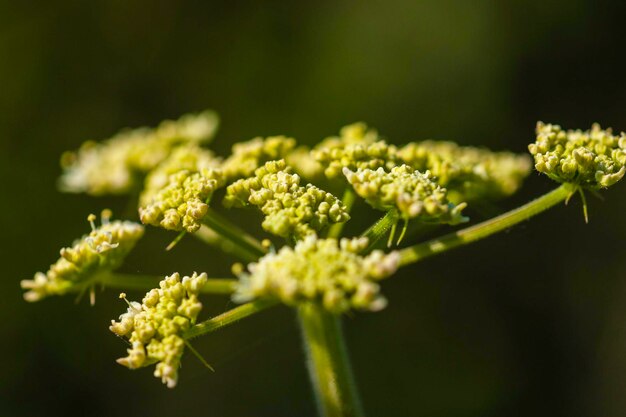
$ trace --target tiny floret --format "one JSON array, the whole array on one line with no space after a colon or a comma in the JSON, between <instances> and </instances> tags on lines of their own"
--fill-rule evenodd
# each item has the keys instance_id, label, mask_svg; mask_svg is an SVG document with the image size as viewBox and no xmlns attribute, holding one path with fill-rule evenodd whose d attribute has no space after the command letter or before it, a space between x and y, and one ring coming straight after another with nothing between
<instances>
[{"instance_id":1,"label":"tiny floret","mask_svg":"<svg viewBox=\"0 0 626 417\"><path fill-rule=\"evenodd\" d=\"M332 149L343 149L349 145L368 145L379 140L378 134L376 130L368 127L364 122L358 122L342 127L339 136L331 136L326 138L317 144L312 150L306 146L300 146L286 156L286 159L289 165L294 167L296 171L307 179L314 180L319 180L324 174L325 166L316 160L314 155L330 153ZM335 173L332 169L330 172Z\"/></svg>"},{"instance_id":2,"label":"tiny floret","mask_svg":"<svg viewBox=\"0 0 626 417\"><path fill-rule=\"evenodd\" d=\"M402 162L421 172L430 171L440 185L447 188L451 199L456 202L465 201L476 201L482 199L489 199L493 200L509 196L517 191L531 171L532 165L528 155L505 152L493 152L487 149L465 146L460 146L454 142L426 140L419 142L412 142L399 149L398 155Z\"/></svg>"},{"instance_id":3,"label":"tiny floret","mask_svg":"<svg viewBox=\"0 0 626 417\"><path fill-rule=\"evenodd\" d=\"M556 181L564 183L571 183L582 187L594 189L606 188L614 184L622 178L626 172L626 133L622 132L619 136L613 135L611 129L602 130L599 124L594 124L591 129L586 131L576 130L562 130L560 126L538 122L536 130L537 136L536 142L529 145L529 151L534 156L536 169Z\"/></svg>"},{"instance_id":4,"label":"tiny floret","mask_svg":"<svg viewBox=\"0 0 626 417\"><path fill-rule=\"evenodd\" d=\"M184 230L191 233L197 231L201 226L201 221L208 211L208 202L216 189L223 185L223 178L221 170L208 168L197 172L183 170L171 175L166 186L154 194L146 204L138 209L142 223L162 227L168 230L180 231Z\"/></svg>"},{"instance_id":5,"label":"tiny floret","mask_svg":"<svg viewBox=\"0 0 626 417\"><path fill-rule=\"evenodd\" d=\"M265 138L258 137L246 142L236 143L232 148L232 154L223 162L222 167L225 176L229 181L233 181L237 179L252 176L255 170L260 167L266 162L272 160L277 160L286 157L288 153L292 151L296 145L295 139L283 136L273 136Z\"/></svg>"},{"instance_id":6,"label":"tiny floret","mask_svg":"<svg viewBox=\"0 0 626 417\"><path fill-rule=\"evenodd\" d=\"M353 171L344 167L344 174L358 195L362 197L373 207L379 210L386 211L396 208L405 220L412 219L418 219L422 221L452 224L456 224L467 221L467 218L462 216L461 211L466 207L465 203L454 205L447 200L447 190L436 183L429 172L421 173L406 165L392 168L388 173L382 167L376 170L366 169L360 169Z\"/></svg>"},{"instance_id":7,"label":"tiny floret","mask_svg":"<svg viewBox=\"0 0 626 417\"><path fill-rule=\"evenodd\" d=\"M118 321L112 320L110 330L118 336L127 338L131 346L127 351L128 355L116 361L130 369L136 369L157 362L154 375L170 388L175 387L178 379L178 370L185 345L184 332L193 326L202 307L201 303L198 298L200 291L207 281L207 277L205 273L182 277L177 272L160 281L159 288L153 289L147 292L141 303L137 302L128 302L128 310L120 316ZM121 294L120 298L125 298L125 294Z\"/></svg>"},{"instance_id":8,"label":"tiny floret","mask_svg":"<svg viewBox=\"0 0 626 417\"><path fill-rule=\"evenodd\" d=\"M345 222L350 218L345 207L340 200L331 194L309 184L305 186L300 185L301 179L297 174L293 174L284 160L268 161L263 167L256 169L254 177L239 180L227 187L226 195L223 202L226 207L245 207L250 205L258 206L266 216L262 224L263 228L270 233L283 237L293 237L297 239L313 234L330 224Z\"/></svg>"},{"instance_id":9,"label":"tiny floret","mask_svg":"<svg viewBox=\"0 0 626 417\"><path fill-rule=\"evenodd\" d=\"M61 162L64 172L59 181L60 188L67 192L87 193L92 195L123 194L130 192L138 186L142 176L162 162L179 145L204 142L212 138L218 126L218 117L213 111L206 111L201 113L185 115L175 121L167 120L155 128L141 128L123 130L113 137L102 142L86 141L77 152L66 152L63 156Z\"/></svg>"},{"instance_id":10,"label":"tiny floret","mask_svg":"<svg viewBox=\"0 0 626 417\"><path fill-rule=\"evenodd\" d=\"M240 274L240 284L238 290L233 296L235 301L242 302L257 298L275 298L288 305L297 305L304 302L315 302L334 313L342 313L352 309L378 311L386 306L386 300L380 293L378 281L393 274L399 266L399 256L396 251L386 255L381 251L375 251L365 257L357 254L367 246L367 239L320 239L315 236L310 236L296 244L294 248L285 246L276 253L267 254L257 262L248 265L248 270Z\"/></svg>"},{"instance_id":11,"label":"tiny floret","mask_svg":"<svg viewBox=\"0 0 626 417\"><path fill-rule=\"evenodd\" d=\"M144 229L141 225L127 221L110 221L110 210L104 210L102 217L102 224L99 228L94 225L95 215L90 215L88 219L92 224L92 232L75 242L72 247L63 248L60 252L61 256L50 268L46 273L37 272L32 280L21 280L21 287L27 291L24 295L25 300L33 302L52 295L61 295L75 289L85 289L96 283L98 274L108 272L120 267L124 259L143 235Z\"/></svg>"},{"instance_id":12,"label":"tiny floret","mask_svg":"<svg viewBox=\"0 0 626 417\"><path fill-rule=\"evenodd\" d=\"M344 146L338 147L322 147L311 152L313 156L324 168L324 174L331 179L341 176L343 168L348 168L352 170L359 169L375 169L382 167L386 169L390 169L398 164L397 154L396 146L387 144L384 140L370 143L350 143Z\"/></svg>"},{"instance_id":13,"label":"tiny floret","mask_svg":"<svg viewBox=\"0 0 626 417\"><path fill-rule=\"evenodd\" d=\"M190 143L180 146L173 150L171 154L154 169L149 172L144 181L144 187L140 196L140 206L149 204L154 195L167 186L171 175L183 170L186 170L193 173L200 172L206 169L216 169L220 167L221 160L213 154L210 150L203 148L197 143Z\"/></svg>"}]
</instances>

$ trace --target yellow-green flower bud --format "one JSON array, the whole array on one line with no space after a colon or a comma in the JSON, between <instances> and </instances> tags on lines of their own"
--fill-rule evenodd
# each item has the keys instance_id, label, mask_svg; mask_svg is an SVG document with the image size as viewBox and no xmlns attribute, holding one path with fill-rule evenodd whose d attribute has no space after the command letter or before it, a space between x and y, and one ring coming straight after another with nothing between
<instances>
[{"instance_id":1,"label":"yellow-green flower bud","mask_svg":"<svg viewBox=\"0 0 626 417\"><path fill-rule=\"evenodd\" d=\"M358 144L363 145L367 145L371 144L379 139L377 131L368 127L364 122L358 122L343 127L340 131L340 135L327 137L316 145L312 150L305 146L299 147L285 157L289 165L305 178L311 180L316 180L324 174L324 166L318 162L314 156L318 151L325 152L338 148L342 149L349 145L353 145Z\"/></svg>"},{"instance_id":2,"label":"yellow-green flower bud","mask_svg":"<svg viewBox=\"0 0 626 417\"><path fill-rule=\"evenodd\" d=\"M180 231L185 230L192 233L200 228L202 219L208 211L208 203L214 191L223 184L223 178L221 170L208 168L198 172L184 170L170 175L168 184L164 188L153 194L149 202L138 210L142 223L162 227L169 230Z\"/></svg>"},{"instance_id":3,"label":"yellow-green flower bud","mask_svg":"<svg viewBox=\"0 0 626 417\"><path fill-rule=\"evenodd\" d=\"M599 124L594 124L589 131L573 130L562 130L560 126L538 122L536 130L537 136L536 142L529 145L529 151L534 156L536 169L558 182L572 183L580 186L595 189L609 187L621 179L626 172L626 133L622 133L618 136L613 135L611 129L602 130Z\"/></svg>"},{"instance_id":4,"label":"yellow-green flower bud","mask_svg":"<svg viewBox=\"0 0 626 417\"><path fill-rule=\"evenodd\" d=\"M145 206L150 202L154 195L168 185L170 175L174 174L180 171L185 170L195 173L208 169L218 169L221 161L209 150L202 148L196 143L189 143L178 147L173 150L171 154L154 169L149 172L144 182L144 186L140 198L140 205Z\"/></svg>"},{"instance_id":5,"label":"yellow-green flower bud","mask_svg":"<svg viewBox=\"0 0 626 417\"><path fill-rule=\"evenodd\" d=\"M313 150L312 154L317 161L324 167L324 174L329 178L335 178L341 175L344 167L352 170L359 169L376 169L380 167L390 169L397 165L398 160L396 155L397 151L396 147L383 141L378 141L371 143L353 143L340 147L323 147Z\"/></svg>"},{"instance_id":6,"label":"yellow-green flower bud","mask_svg":"<svg viewBox=\"0 0 626 417\"><path fill-rule=\"evenodd\" d=\"M230 181L251 176L255 170L268 161L284 158L296 145L295 139L283 136L272 136L264 139L259 137L253 139L249 141L235 144L232 148L232 154L223 162L222 167L225 177Z\"/></svg>"},{"instance_id":7,"label":"yellow-green flower bud","mask_svg":"<svg viewBox=\"0 0 626 417\"><path fill-rule=\"evenodd\" d=\"M200 290L207 282L207 275L203 273L199 275L195 273L191 276L186 276L181 279L180 274L175 273L160 282L159 287L148 292L141 303L135 302L129 302L127 312L121 315L118 321L112 320L110 330L118 336L127 338L131 345L127 351L128 355L116 361L132 370L157 362L154 375L170 388L175 387L178 379L178 370L185 345L183 333L195 324L198 315L203 307L198 298ZM125 298L125 294L121 294L120 298Z\"/></svg>"},{"instance_id":8,"label":"yellow-green flower bud","mask_svg":"<svg viewBox=\"0 0 626 417\"><path fill-rule=\"evenodd\" d=\"M86 288L90 283L94 283L99 273L105 273L118 268L143 234L144 230L141 225L126 221L110 221L110 211L106 210L102 212L102 225L96 229L94 224L95 216L90 214L89 219L92 225L92 231L75 242L72 247L63 248L60 252L61 257L46 273L38 272L32 280L21 280L21 287L27 291L24 295L25 300L33 302L52 295L61 295L75 288Z\"/></svg>"},{"instance_id":9,"label":"yellow-green flower bud","mask_svg":"<svg viewBox=\"0 0 626 417\"><path fill-rule=\"evenodd\" d=\"M172 149L179 145L192 142L196 143L210 140L218 127L218 116L210 110L201 113L185 115L176 121L166 120L155 128L141 128L122 131L113 137L100 143L92 141L85 142L77 152L66 152L63 156L61 162L64 171L59 183L61 190L69 192L85 192L92 195L125 194L138 187L138 182L144 174L153 169L169 155Z\"/></svg>"},{"instance_id":10,"label":"yellow-green flower bud","mask_svg":"<svg viewBox=\"0 0 626 417\"><path fill-rule=\"evenodd\" d=\"M267 231L278 236L287 237L293 236L297 239L312 234L330 224L344 222L350 219L345 206L333 195L310 184L301 187L299 175L291 173L284 160L270 161L255 171L255 176L237 181L227 187L226 195L223 202L226 207L245 207L251 205L258 206L265 215L262 227Z\"/></svg>"},{"instance_id":11,"label":"yellow-green flower bud","mask_svg":"<svg viewBox=\"0 0 626 417\"><path fill-rule=\"evenodd\" d=\"M430 171L440 185L447 188L451 194L451 198L456 202L464 200L474 201L486 198L496 199L508 196L516 192L521 186L524 179L531 171L531 162L527 155L519 155L509 152L493 152L487 149L471 147L462 147L453 142L428 140L426 141L409 143L398 151L398 156L404 163L421 172Z\"/></svg>"},{"instance_id":12,"label":"yellow-green flower bud","mask_svg":"<svg viewBox=\"0 0 626 417\"><path fill-rule=\"evenodd\" d=\"M429 172L421 173L406 165L392 168L388 173L382 167L376 170L366 169L358 169L355 173L348 168L344 168L344 174L356 193L363 198L373 207L379 210L386 211L396 208L404 219L412 219L416 218L422 221L453 224L457 224L469 220L461 215L462 209L466 207L465 203L455 205L449 202L447 196L447 190L436 183Z\"/></svg>"},{"instance_id":13,"label":"yellow-green flower bud","mask_svg":"<svg viewBox=\"0 0 626 417\"><path fill-rule=\"evenodd\" d=\"M235 301L242 302L258 298L275 298L288 305L296 305L303 302L318 302L331 312L340 313L353 309L376 311L386 307L386 300L380 293L377 281L393 274L398 267L399 257L397 252L386 254L380 251L375 251L365 257L358 254L367 244L367 239L319 239L315 236L309 236L292 247L285 246L276 253L267 254L257 262L249 264L247 272L240 273L240 283L237 291L233 297Z\"/></svg>"}]
</instances>

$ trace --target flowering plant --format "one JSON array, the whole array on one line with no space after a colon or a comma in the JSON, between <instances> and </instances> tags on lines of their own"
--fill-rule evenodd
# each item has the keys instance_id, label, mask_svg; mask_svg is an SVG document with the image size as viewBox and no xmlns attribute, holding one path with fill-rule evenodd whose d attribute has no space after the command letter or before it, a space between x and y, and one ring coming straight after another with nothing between
<instances>
[{"instance_id":1,"label":"flowering plant","mask_svg":"<svg viewBox=\"0 0 626 417\"><path fill-rule=\"evenodd\" d=\"M461 146L451 142L421 141L399 147L386 142L376 131L359 122L342 128L339 135L326 138L311 149L297 145L295 139L277 135L235 144L226 159L215 155L207 146L217 130L218 119L214 112L208 111L161 123L157 128L128 129L103 142L86 142L79 150L62 156L61 190L95 195L137 194L138 217L143 225L132 221L111 221L111 211L103 210L101 226L96 227L94 214L88 217L93 231L61 251L61 258L46 271L21 282L26 301L35 302L50 296L89 291L93 304L96 284L124 290L143 288L148 290L141 302L126 300L127 310L110 323L110 331L128 341L130 347L118 363L132 370L156 364L154 374L171 389L177 385L180 364L186 349L201 358L189 341L283 302L298 312L312 383L321 416L356 416L363 415L342 332L341 315L351 311L378 311L388 304L379 284L401 268L426 258L495 234L579 194L587 216L585 193L610 187L626 174L626 134L616 135L595 125L589 131L563 130L557 125L538 123L536 141L528 146L537 171L560 183L557 188L520 207L483 222L413 245L413 224L447 227L470 222L463 211L474 203L505 198L516 192L533 167L530 156ZM188 234L221 251L227 252L241 260L232 266L233 278L211 278L210 270L182 277L177 272L163 278L121 274L115 271L144 234L144 224L178 232L168 250ZM221 202L222 209L258 209L263 217L261 225L267 235L258 239L237 226L218 210ZM359 235L344 237L344 225L349 221L359 197L383 217ZM206 293L230 295L239 306L215 317L198 320L202 311L201 295Z\"/></svg>"}]
</instances>

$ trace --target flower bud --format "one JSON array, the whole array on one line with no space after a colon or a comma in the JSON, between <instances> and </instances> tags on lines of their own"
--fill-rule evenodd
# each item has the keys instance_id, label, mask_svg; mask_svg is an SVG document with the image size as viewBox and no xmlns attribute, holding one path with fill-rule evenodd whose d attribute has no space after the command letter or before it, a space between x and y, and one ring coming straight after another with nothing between
<instances>
[{"instance_id":1,"label":"flower bud","mask_svg":"<svg viewBox=\"0 0 626 417\"><path fill-rule=\"evenodd\" d=\"M602 130L599 124L594 124L589 131L573 130L563 131L560 126L538 122L536 130L537 138L534 144L529 145L529 150L535 160L535 166L538 171L547 175L555 181L569 183L592 189L605 188L614 184L626 174L626 150L623 146L626 142L626 134L622 133L618 136L613 135L611 129Z\"/></svg>"},{"instance_id":2,"label":"flower bud","mask_svg":"<svg viewBox=\"0 0 626 417\"><path fill-rule=\"evenodd\" d=\"M102 224L98 229L93 222L95 216L89 216L93 231L79 239L72 247L63 248L60 252L61 258L54 263L46 273L37 272L32 280L21 280L21 288L28 290L24 295L25 301L38 301L50 295L62 295L73 289L90 285L90 280L97 280L98 273L105 273L120 267L124 259L143 235L144 229L141 225L126 221L109 221L110 214L106 212Z\"/></svg>"},{"instance_id":3,"label":"flower bud","mask_svg":"<svg viewBox=\"0 0 626 417\"><path fill-rule=\"evenodd\" d=\"M161 379L169 388L173 388L177 382L180 362L185 346L183 333L195 323L202 306L198 298L201 289L207 281L206 274L186 276L181 279L180 274L175 273L159 282L159 288L151 290L145 296L142 304L131 302L126 313L122 314L117 322L113 320L110 327L111 331L119 336L127 337L132 347L127 350L127 356L117 360L118 363L131 369L136 369L158 361L154 375Z\"/></svg>"},{"instance_id":4,"label":"flower bud","mask_svg":"<svg viewBox=\"0 0 626 417\"><path fill-rule=\"evenodd\" d=\"M378 311L387 303L379 293L379 285L375 282L389 276L395 272L399 264L399 257L396 251L388 254L378 251L366 256L361 256L357 253L367 246L367 239L362 238L337 240L333 239L319 239L312 234L292 247L285 246L276 253L267 254L258 261L249 265L247 272L241 272L238 289L232 298L240 302L262 297L276 298L288 305L295 305L305 302L318 302L326 309L335 313L341 313L353 309Z\"/></svg>"}]
</instances>

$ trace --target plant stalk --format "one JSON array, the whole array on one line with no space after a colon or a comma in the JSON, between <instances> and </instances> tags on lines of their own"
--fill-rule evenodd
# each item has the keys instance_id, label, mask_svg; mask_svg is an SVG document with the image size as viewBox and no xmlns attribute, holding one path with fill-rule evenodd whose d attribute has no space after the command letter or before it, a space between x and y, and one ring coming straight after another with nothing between
<instances>
[{"instance_id":1,"label":"plant stalk","mask_svg":"<svg viewBox=\"0 0 626 417\"><path fill-rule=\"evenodd\" d=\"M351 368L342 330L340 317L325 310L316 303L306 303L297 308L307 360L308 369L312 383L320 416L325 417L363 417L363 412Z\"/></svg>"},{"instance_id":2,"label":"plant stalk","mask_svg":"<svg viewBox=\"0 0 626 417\"><path fill-rule=\"evenodd\" d=\"M159 282L164 278L157 276L140 275L117 273L106 273L98 275L96 282L106 287L127 290L147 290L158 287ZM201 290L202 293L209 294L230 294L235 291L237 283L237 279L227 278L209 278L207 282Z\"/></svg>"},{"instance_id":3,"label":"plant stalk","mask_svg":"<svg viewBox=\"0 0 626 417\"><path fill-rule=\"evenodd\" d=\"M414 263L431 256L487 237L491 235L509 228L538 214L566 200L577 190L577 186L570 184L564 184L559 187L522 206L483 222L444 236L400 250L400 266L405 266Z\"/></svg>"},{"instance_id":4,"label":"plant stalk","mask_svg":"<svg viewBox=\"0 0 626 417\"><path fill-rule=\"evenodd\" d=\"M241 305L233 309L195 325L185 332L184 339L189 340L205 334L210 333L234 323L242 319L262 311L279 303L274 300L265 300L261 299Z\"/></svg>"},{"instance_id":5,"label":"plant stalk","mask_svg":"<svg viewBox=\"0 0 626 417\"><path fill-rule=\"evenodd\" d=\"M232 245L227 251L239 257L242 261L249 262L255 261L267 253L260 242L219 214L210 208L203 219L204 224L222 238ZM223 248L225 244L228 246L226 242L221 242L205 232L205 234L198 236L210 244L215 245L216 243Z\"/></svg>"},{"instance_id":6,"label":"plant stalk","mask_svg":"<svg viewBox=\"0 0 626 417\"><path fill-rule=\"evenodd\" d=\"M366 253L372 250L372 249L377 242L384 237L393 226L397 224L400 218L398 211L395 209L391 209L381 218L364 232L361 235L361 237L367 237L369 241L368 246L363 252Z\"/></svg>"},{"instance_id":7,"label":"plant stalk","mask_svg":"<svg viewBox=\"0 0 626 417\"><path fill-rule=\"evenodd\" d=\"M236 245L232 242L224 238L206 225L202 225L192 236L213 247L225 253L227 253L244 262L250 262L256 260L255 255L247 250Z\"/></svg>"}]
</instances>

